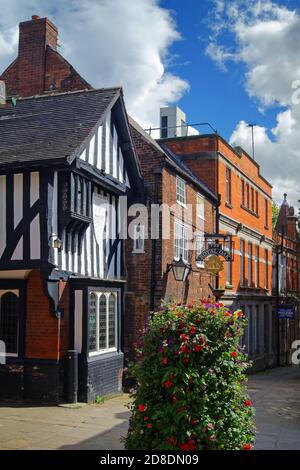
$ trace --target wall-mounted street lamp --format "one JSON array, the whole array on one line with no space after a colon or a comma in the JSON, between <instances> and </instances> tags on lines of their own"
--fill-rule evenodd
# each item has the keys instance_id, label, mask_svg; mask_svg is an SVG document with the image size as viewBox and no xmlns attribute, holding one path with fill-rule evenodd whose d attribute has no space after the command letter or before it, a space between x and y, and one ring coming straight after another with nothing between
<instances>
[{"instance_id":1,"label":"wall-mounted street lamp","mask_svg":"<svg viewBox=\"0 0 300 470\"><path fill-rule=\"evenodd\" d=\"M53 241L53 248L60 250L62 249L62 242L59 238L55 238Z\"/></svg>"},{"instance_id":2,"label":"wall-mounted street lamp","mask_svg":"<svg viewBox=\"0 0 300 470\"><path fill-rule=\"evenodd\" d=\"M172 269L175 280L178 281L184 282L187 278L192 269L190 264L186 263L182 258L182 254L181 253L179 260L174 260L173 263L167 265L167 273L171 271Z\"/></svg>"}]
</instances>

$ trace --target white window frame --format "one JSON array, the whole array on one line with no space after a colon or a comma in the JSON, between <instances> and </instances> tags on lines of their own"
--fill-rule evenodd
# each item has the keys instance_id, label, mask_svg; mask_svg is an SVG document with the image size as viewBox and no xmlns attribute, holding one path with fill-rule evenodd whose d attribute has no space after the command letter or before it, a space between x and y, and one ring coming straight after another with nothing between
<instances>
[{"instance_id":1,"label":"white window frame","mask_svg":"<svg viewBox=\"0 0 300 470\"><path fill-rule=\"evenodd\" d=\"M184 207L186 206L186 184L185 180L178 176L176 176L176 199L177 203Z\"/></svg>"},{"instance_id":2,"label":"white window frame","mask_svg":"<svg viewBox=\"0 0 300 470\"><path fill-rule=\"evenodd\" d=\"M240 242L240 285L243 286L244 286L245 278L245 240L241 239Z\"/></svg>"},{"instance_id":3,"label":"white window frame","mask_svg":"<svg viewBox=\"0 0 300 470\"><path fill-rule=\"evenodd\" d=\"M184 224L178 220L174 219L174 257L175 261L180 259L180 254L182 254L182 257L183 261L188 262L189 251L188 246L188 227ZM178 239L182 243L176 243Z\"/></svg>"},{"instance_id":4,"label":"white window frame","mask_svg":"<svg viewBox=\"0 0 300 470\"><path fill-rule=\"evenodd\" d=\"M20 299L20 293L19 289L9 289L3 290L5 289L1 290L0 291L0 309L1 307L1 300L4 294L11 293L15 295ZM5 352L6 357L19 357L19 332L18 334L18 351L15 353L11 353ZM1 316L1 311L0 314ZM1 341L1 337L0 339Z\"/></svg>"},{"instance_id":5,"label":"white window frame","mask_svg":"<svg viewBox=\"0 0 300 470\"><path fill-rule=\"evenodd\" d=\"M145 225L139 223L134 226L134 230L133 247L132 253L145 253ZM141 246L138 246L140 242Z\"/></svg>"},{"instance_id":6,"label":"white window frame","mask_svg":"<svg viewBox=\"0 0 300 470\"><path fill-rule=\"evenodd\" d=\"M253 244L250 242L248 242L248 287L252 287L253 269Z\"/></svg>"},{"instance_id":7,"label":"white window frame","mask_svg":"<svg viewBox=\"0 0 300 470\"><path fill-rule=\"evenodd\" d=\"M110 352L116 352L118 348L118 322L119 300L119 295L118 291L110 290L90 290L89 293L88 321L88 338L89 336L89 326L90 304L90 298L93 293L96 297L96 342L97 348L93 351L88 350L88 356L91 357L102 354ZM107 347L105 348L100 348L99 345L99 301L101 296L105 294L106 300L106 345L108 346L109 342L109 298L111 294L114 295L116 301L115 303L116 307L115 312L115 346L111 348Z\"/></svg>"}]
</instances>

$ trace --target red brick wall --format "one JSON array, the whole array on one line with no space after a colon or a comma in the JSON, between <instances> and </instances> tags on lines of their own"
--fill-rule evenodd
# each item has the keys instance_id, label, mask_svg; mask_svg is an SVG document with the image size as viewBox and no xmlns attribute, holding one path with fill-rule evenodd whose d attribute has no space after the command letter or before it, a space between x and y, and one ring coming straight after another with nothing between
<instances>
[{"instance_id":1,"label":"red brick wall","mask_svg":"<svg viewBox=\"0 0 300 470\"><path fill-rule=\"evenodd\" d=\"M151 283L154 275L155 280L154 293L154 299L155 307L159 306L162 299L171 299L177 302L190 301L208 296L211 292L208 286L209 281L213 284L213 279L202 270L196 273L191 273L188 278L188 282L184 284L175 280L172 272L167 273L167 264L172 262L174 258L174 215L171 215L170 239L166 240L159 239L154 242L150 240L145 240L145 254L132 254L133 242L129 239L126 244L126 261L128 282L127 287L128 291L125 295L125 304L126 308L125 319L125 329L127 324L127 331L125 335L128 346L133 338L137 330L143 327L145 318L149 314L151 298ZM166 166L164 156L132 127L131 129L142 173L147 186L148 196L148 203L166 204L170 206L176 205L176 171ZM215 231L215 210L211 202L205 201L205 231L212 233ZM186 180L187 203L193 205L195 210L196 196L199 189L191 183ZM155 270L151 273L151 261L155 243L156 247ZM196 269L195 252L191 252L191 261L193 269ZM195 228L196 213L194 209L190 223ZM151 221L149 217L149 229Z\"/></svg>"},{"instance_id":2,"label":"red brick wall","mask_svg":"<svg viewBox=\"0 0 300 470\"><path fill-rule=\"evenodd\" d=\"M68 348L68 307L69 303L68 294L68 285L60 281L60 305L64 310L64 315L63 319L59 320L51 313L50 306L50 301L44 292L39 270L33 270L29 275L27 287L26 314L26 358L55 359L57 360L63 357Z\"/></svg>"}]
</instances>

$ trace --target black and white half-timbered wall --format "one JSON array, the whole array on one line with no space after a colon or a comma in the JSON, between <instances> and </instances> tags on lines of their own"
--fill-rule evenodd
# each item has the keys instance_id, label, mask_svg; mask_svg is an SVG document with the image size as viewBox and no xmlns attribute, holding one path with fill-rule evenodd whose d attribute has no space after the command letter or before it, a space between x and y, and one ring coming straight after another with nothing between
<instances>
[{"instance_id":1,"label":"black and white half-timbered wall","mask_svg":"<svg viewBox=\"0 0 300 470\"><path fill-rule=\"evenodd\" d=\"M6 348L6 364L0 364L0 396L59 402L65 400L68 388L68 351L72 350L78 352L78 398L83 401L90 401L99 396L120 390L123 366L122 337L124 291L126 283L123 242L119 232L123 222L119 205L120 196L127 196L129 202L143 200L143 184L130 134L121 88L114 88L54 94L18 99L15 106L10 103L0 106L0 337Z\"/></svg>"}]
</instances>

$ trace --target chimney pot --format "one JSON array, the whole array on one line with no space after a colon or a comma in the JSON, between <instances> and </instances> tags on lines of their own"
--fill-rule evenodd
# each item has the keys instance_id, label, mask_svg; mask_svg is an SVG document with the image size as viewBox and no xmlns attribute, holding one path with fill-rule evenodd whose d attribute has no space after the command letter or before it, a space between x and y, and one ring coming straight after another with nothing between
<instances>
[{"instance_id":1,"label":"chimney pot","mask_svg":"<svg viewBox=\"0 0 300 470\"><path fill-rule=\"evenodd\" d=\"M36 15L32 15L32 20L36 20L40 19L40 16Z\"/></svg>"}]
</instances>

